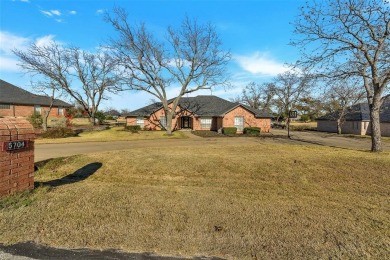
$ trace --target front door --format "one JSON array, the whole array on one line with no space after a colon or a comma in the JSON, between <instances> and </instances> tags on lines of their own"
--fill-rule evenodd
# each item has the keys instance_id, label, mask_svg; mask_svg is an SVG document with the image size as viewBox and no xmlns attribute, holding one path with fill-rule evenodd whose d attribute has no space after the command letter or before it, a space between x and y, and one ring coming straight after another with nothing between
<instances>
[{"instance_id":1,"label":"front door","mask_svg":"<svg viewBox=\"0 0 390 260\"><path fill-rule=\"evenodd\" d=\"M185 129L192 128L191 122L191 118L189 117L181 117L181 125L182 129Z\"/></svg>"}]
</instances>

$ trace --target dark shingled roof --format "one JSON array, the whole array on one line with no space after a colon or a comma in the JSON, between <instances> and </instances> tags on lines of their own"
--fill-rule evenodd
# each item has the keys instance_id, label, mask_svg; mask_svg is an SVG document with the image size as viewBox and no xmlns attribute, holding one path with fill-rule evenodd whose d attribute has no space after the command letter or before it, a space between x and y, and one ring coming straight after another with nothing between
<instances>
[{"instance_id":1,"label":"dark shingled roof","mask_svg":"<svg viewBox=\"0 0 390 260\"><path fill-rule=\"evenodd\" d=\"M221 98L215 96L209 95L201 95L194 97L182 97L178 105L183 109L189 110L197 116L206 116L210 117L219 116L224 116L225 114L238 106L242 106L251 112L256 116L254 117L270 118L271 116L268 112L264 112L256 109L251 108L245 105L238 103L231 102ZM126 115L127 117L136 116L150 116L154 112L162 108L162 102L157 102L155 103L133 111ZM173 102L172 98L169 102Z\"/></svg>"},{"instance_id":2,"label":"dark shingled roof","mask_svg":"<svg viewBox=\"0 0 390 260\"><path fill-rule=\"evenodd\" d=\"M46 96L36 95L20 88L7 82L0 79L0 103L10 104L31 105L45 105L50 106L50 98ZM72 107L73 105L58 99L54 99L54 106L68 107Z\"/></svg>"},{"instance_id":3,"label":"dark shingled roof","mask_svg":"<svg viewBox=\"0 0 390 260\"><path fill-rule=\"evenodd\" d=\"M368 103L360 103L348 108L348 111L346 115L346 121L370 121L370 114L369 107ZM383 103L381 107L380 118L380 122L385 123L390 123L390 98L387 98ZM318 120L336 120L338 116L338 112L332 112L334 113L329 113L317 119Z\"/></svg>"}]
</instances>

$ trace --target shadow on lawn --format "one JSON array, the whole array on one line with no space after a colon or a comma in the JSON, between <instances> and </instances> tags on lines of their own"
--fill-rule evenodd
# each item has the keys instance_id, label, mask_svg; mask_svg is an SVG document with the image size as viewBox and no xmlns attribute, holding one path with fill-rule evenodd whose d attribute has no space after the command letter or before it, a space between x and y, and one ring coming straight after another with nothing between
<instances>
[{"instance_id":1,"label":"shadow on lawn","mask_svg":"<svg viewBox=\"0 0 390 260\"><path fill-rule=\"evenodd\" d=\"M35 187L44 186L57 187L62 185L71 184L81 181L85 180L86 179L97 171L102 165L103 164L99 162L95 162L86 165L81 168L77 170L73 173L63 177L62 178L49 181L45 182L35 182L34 185Z\"/></svg>"}]
</instances>

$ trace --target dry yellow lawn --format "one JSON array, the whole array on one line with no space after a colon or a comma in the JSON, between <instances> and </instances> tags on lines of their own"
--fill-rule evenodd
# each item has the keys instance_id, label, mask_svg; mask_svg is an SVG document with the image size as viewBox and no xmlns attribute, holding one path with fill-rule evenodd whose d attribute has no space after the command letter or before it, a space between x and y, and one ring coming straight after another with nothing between
<instances>
[{"instance_id":1,"label":"dry yellow lawn","mask_svg":"<svg viewBox=\"0 0 390 260\"><path fill-rule=\"evenodd\" d=\"M190 256L199 255L216 256L233 259L390 259L390 153L373 154L368 152L322 147L279 144L268 140L246 143L234 139L219 146L212 142L202 147L169 147L162 149L143 148L117 152L110 152L52 160L37 172L35 181L46 182L62 178L91 163L99 168L85 180L67 179L70 184L64 184L49 188L40 188L31 194L24 195L24 202L17 204L10 199L0 201L0 243L12 243L29 240L48 245L73 248L114 248L136 252L155 252L159 254Z\"/></svg>"},{"instance_id":2,"label":"dry yellow lawn","mask_svg":"<svg viewBox=\"0 0 390 260\"><path fill-rule=\"evenodd\" d=\"M97 142L120 141L145 140L158 139L171 138L175 139L180 138L188 138L183 132L178 131L174 132L172 136L167 136L165 131L140 131L137 133L132 133L129 131L125 131L123 126L121 127L113 127L107 130L95 131L88 131L80 133L77 137L58 138L52 139L38 139L34 142L38 144L63 143L67 143L90 142Z\"/></svg>"},{"instance_id":3,"label":"dry yellow lawn","mask_svg":"<svg viewBox=\"0 0 390 260\"><path fill-rule=\"evenodd\" d=\"M299 127L304 126L310 128L316 128L317 126L317 122L314 122L316 121L305 123L307 122L293 121L291 123L292 126L301 126Z\"/></svg>"}]
</instances>

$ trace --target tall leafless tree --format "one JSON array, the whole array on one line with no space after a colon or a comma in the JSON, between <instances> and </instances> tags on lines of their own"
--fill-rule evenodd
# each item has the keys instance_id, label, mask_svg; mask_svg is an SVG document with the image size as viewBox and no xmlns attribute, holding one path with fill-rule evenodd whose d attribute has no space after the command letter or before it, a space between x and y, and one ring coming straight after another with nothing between
<instances>
[{"instance_id":1,"label":"tall leafless tree","mask_svg":"<svg viewBox=\"0 0 390 260\"><path fill-rule=\"evenodd\" d=\"M20 65L26 72L30 73L34 76L38 76L38 80L41 84L41 88L46 88L50 90L53 86L60 89L74 99L77 103L81 105L87 113L92 124L95 124L95 115L102 99L107 98L107 92L115 93L120 90L119 77L114 73L116 70L114 60L106 53L102 51L95 54L88 53L77 48L68 48L61 46L54 41L47 45L39 46L33 43L26 51L18 50L12 51L21 61Z\"/></svg>"},{"instance_id":2,"label":"tall leafless tree","mask_svg":"<svg viewBox=\"0 0 390 260\"><path fill-rule=\"evenodd\" d=\"M385 99L390 77L390 6L387 0L324 0L318 1L314 0L309 2L301 9L301 13L295 22L295 32L299 38L293 40L292 44L300 48L303 57L297 64L310 69L319 75L342 79L356 76L360 77L365 90L370 110L372 141L371 151L382 151L379 113L381 105Z\"/></svg>"},{"instance_id":3,"label":"tall leafless tree","mask_svg":"<svg viewBox=\"0 0 390 260\"><path fill-rule=\"evenodd\" d=\"M326 103L325 107L326 107L331 117L330 119L337 121L337 133L340 134L342 133L342 126L344 123L349 112L353 111L349 111L354 105L363 100L365 93L364 89L354 81L348 81L345 80L337 82L332 82L332 84L325 95Z\"/></svg>"},{"instance_id":4,"label":"tall leafless tree","mask_svg":"<svg viewBox=\"0 0 390 260\"><path fill-rule=\"evenodd\" d=\"M270 108L274 94L273 91L273 83L264 83L260 84L253 82L252 82L245 86L245 87L242 91L241 95L234 99L233 101L240 102L251 107L256 109L260 109L270 111Z\"/></svg>"},{"instance_id":5,"label":"tall leafless tree","mask_svg":"<svg viewBox=\"0 0 390 260\"><path fill-rule=\"evenodd\" d=\"M277 75L274 80L273 89L275 104L278 108L279 114L284 116L287 118L289 111L296 108L296 106L300 99L302 97L309 93L311 87L310 84L310 77L302 73L287 71L287 72Z\"/></svg>"},{"instance_id":6,"label":"tall leafless tree","mask_svg":"<svg viewBox=\"0 0 390 260\"><path fill-rule=\"evenodd\" d=\"M110 48L114 51L116 59L123 69L123 77L127 80L128 86L131 90L142 91L149 93L161 102L166 116L166 127L167 134L172 134L172 120L176 115L176 110L182 96L203 89L209 89L216 86L228 85L225 67L230 58L230 53L222 50L220 38L211 24L201 25L195 20L185 18L178 29L168 27L166 39L156 39L153 33L147 30L145 24L135 25L129 24L127 12L121 8L115 8L113 16L106 14L106 21L111 24L117 32L119 37L111 40ZM169 90L176 87L178 89L173 99L169 99Z\"/></svg>"},{"instance_id":7,"label":"tall leafless tree","mask_svg":"<svg viewBox=\"0 0 390 260\"><path fill-rule=\"evenodd\" d=\"M46 132L48 128L48 119L51 111L54 104L55 99L60 97L63 95L63 91L55 82L51 81L36 81L38 82L33 82L31 83L33 88L35 92L41 93L49 99L49 105L48 109L44 109L43 122L42 127L44 132L45 131Z\"/></svg>"}]
</instances>

